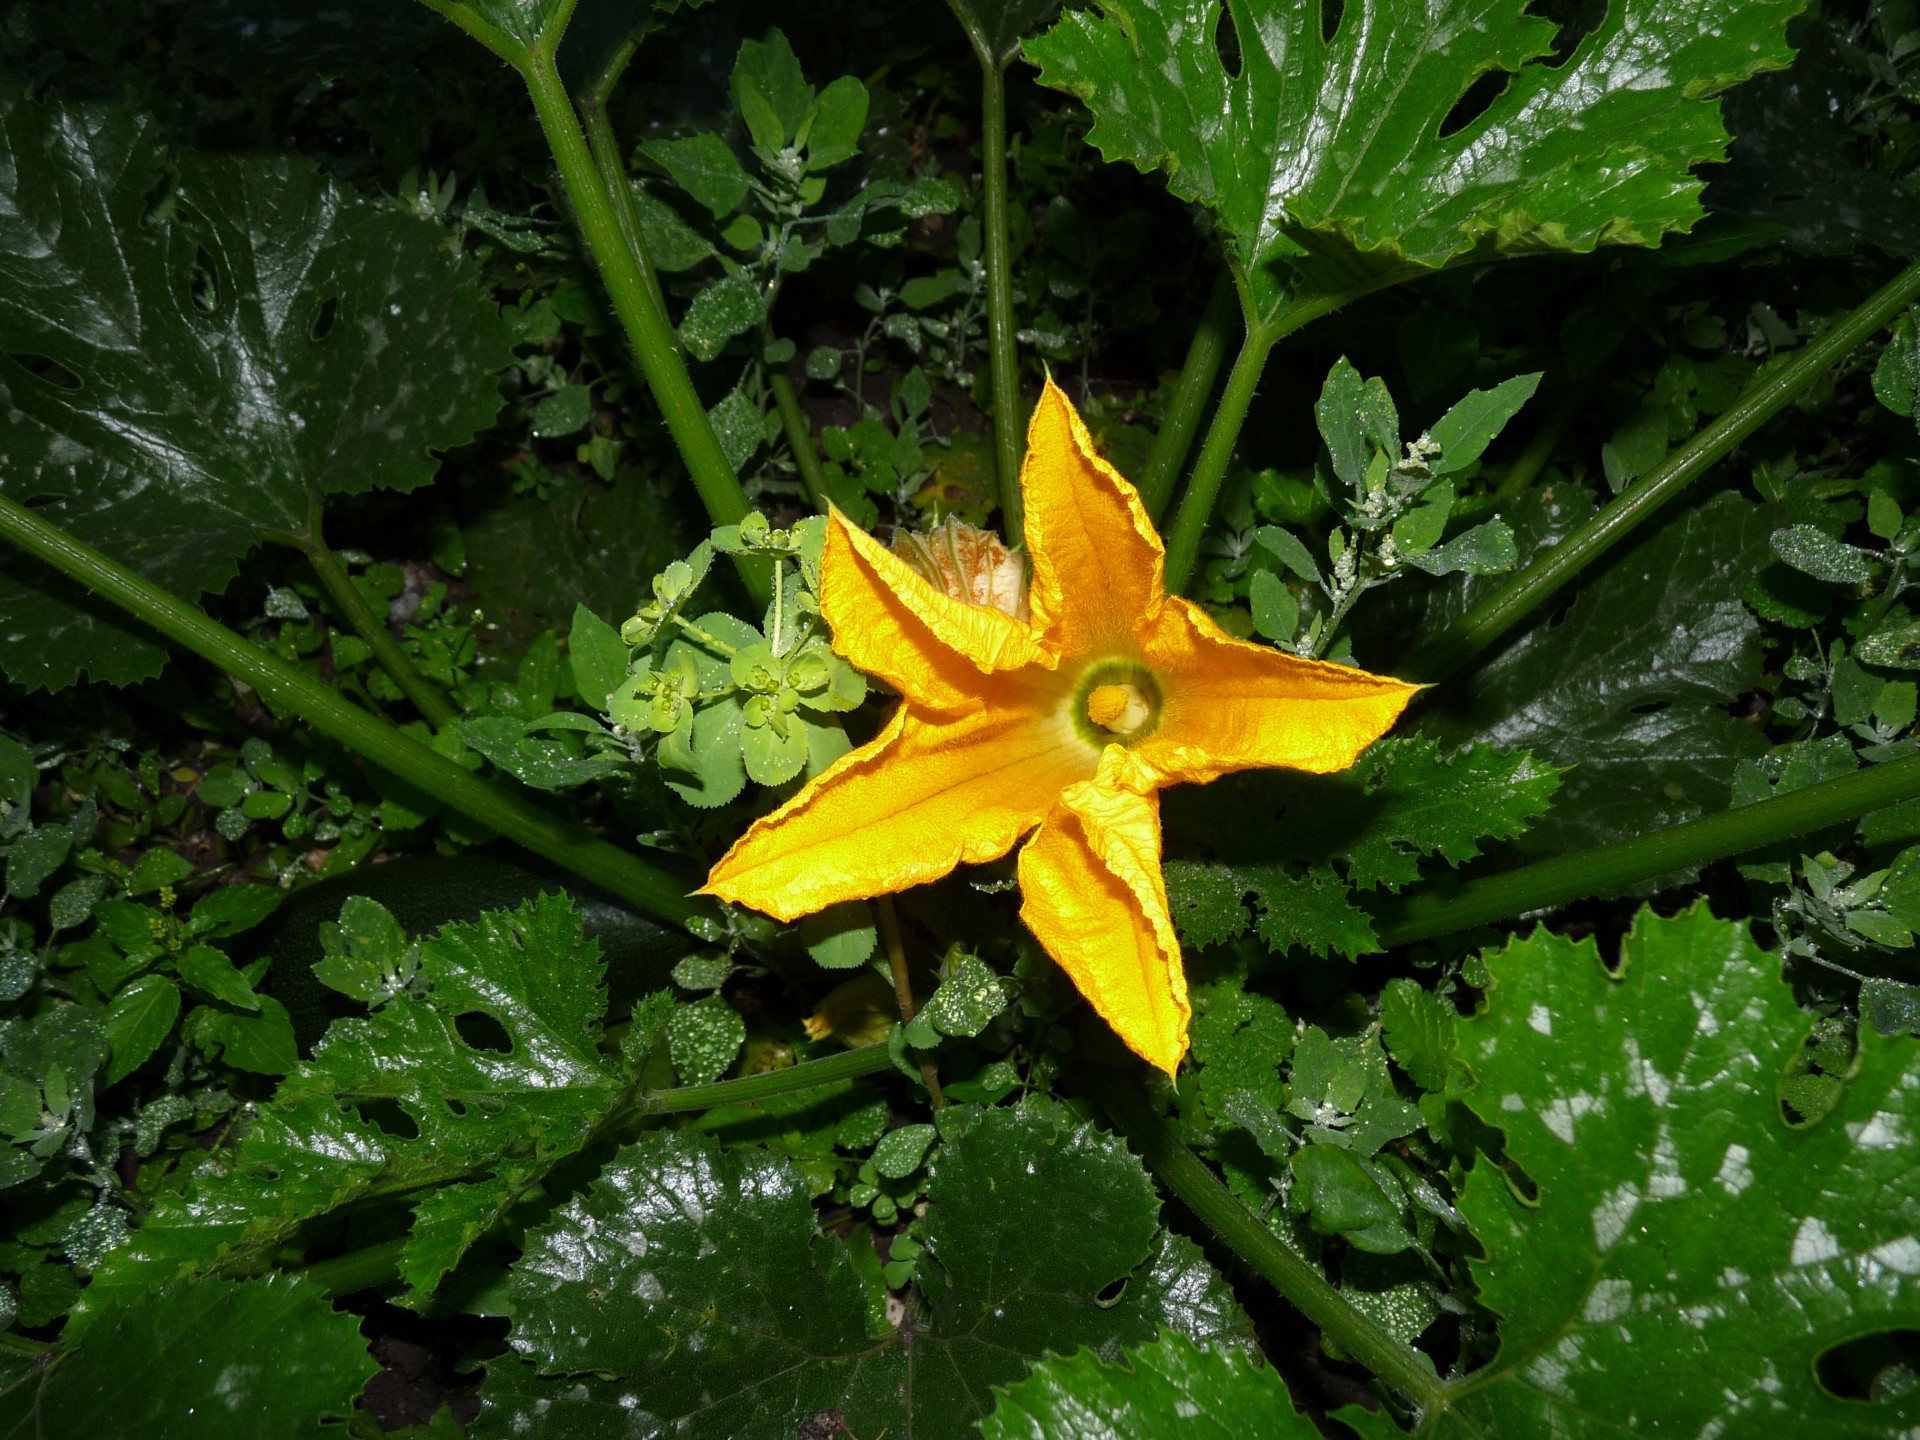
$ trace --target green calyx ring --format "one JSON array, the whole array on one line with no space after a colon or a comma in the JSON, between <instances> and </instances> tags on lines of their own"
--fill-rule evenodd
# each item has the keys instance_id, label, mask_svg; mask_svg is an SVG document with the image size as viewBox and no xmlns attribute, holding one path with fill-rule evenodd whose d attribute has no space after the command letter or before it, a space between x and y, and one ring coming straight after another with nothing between
<instances>
[{"instance_id":1,"label":"green calyx ring","mask_svg":"<svg viewBox=\"0 0 1920 1440\"><path fill-rule=\"evenodd\" d=\"M1155 732L1161 720L1163 694L1153 673L1139 664L1126 661L1101 661L1089 667L1076 682L1069 708L1077 734L1090 745L1098 749L1114 742L1130 748Z\"/></svg>"}]
</instances>

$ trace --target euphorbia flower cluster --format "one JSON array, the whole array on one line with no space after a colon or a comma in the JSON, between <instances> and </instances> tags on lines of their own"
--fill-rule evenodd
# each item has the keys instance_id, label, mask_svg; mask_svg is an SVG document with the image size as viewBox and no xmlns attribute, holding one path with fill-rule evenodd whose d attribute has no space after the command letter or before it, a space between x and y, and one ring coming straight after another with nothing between
<instances>
[{"instance_id":1,"label":"euphorbia flower cluster","mask_svg":"<svg viewBox=\"0 0 1920 1440\"><path fill-rule=\"evenodd\" d=\"M1102 459L1066 396L1049 381L1032 419L1021 479L1031 571L1027 618L946 591L836 512L831 516L821 575L821 607L841 656L895 688L903 699L878 737L835 762L782 807L754 824L712 871L705 892L790 920L841 901L899 891L1002 856L1032 833L1017 862L1025 922L1098 1013L1142 1057L1172 1075L1186 1051L1190 1004L1161 869L1158 790L1257 766L1339 771L1395 722L1416 686L1231 638L1199 606L1164 591L1162 544L1133 486Z\"/></svg>"}]
</instances>

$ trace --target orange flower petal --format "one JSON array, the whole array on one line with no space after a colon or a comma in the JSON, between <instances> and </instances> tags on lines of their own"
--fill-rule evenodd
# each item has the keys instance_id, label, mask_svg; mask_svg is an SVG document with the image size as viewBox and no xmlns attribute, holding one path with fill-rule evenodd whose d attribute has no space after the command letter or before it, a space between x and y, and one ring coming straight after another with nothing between
<instances>
[{"instance_id":1,"label":"orange flower petal","mask_svg":"<svg viewBox=\"0 0 1920 1440\"><path fill-rule=\"evenodd\" d=\"M999 696L981 712L951 718L927 715L902 704L876 740L840 758L780 809L756 822L713 869L703 892L766 912L785 922L840 901L889 893L938 879L962 863L981 863L1005 855L1044 815L1065 786L1086 778L1094 763L1081 742L1033 708Z\"/></svg>"},{"instance_id":2,"label":"orange flower petal","mask_svg":"<svg viewBox=\"0 0 1920 1440\"><path fill-rule=\"evenodd\" d=\"M1021 917L1106 1023L1140 1056L1172 1076L1186 1052L1191 1015L1178 940L1170 917L1161 866L1158 797L1104 784L1109 767L1102 765L1102 779L1070 786L1019 856L1019 877L1023 898Z\"/></svg>"},{"instance_id":3,"label":"orange flower petal","mask_svg":"<svg viewBox=\"0 0 1920 1440\"><path fill-rule=\"evenodd\" d=\"M997 608L957 600L938 589L835 509L830 514L821 578L821 610L832 629L834 649L860 670L880 677L907 698L932 709L958 712L980 704L980 675L1033 664L1051 668L1055 661L1032 628Z\"/></svg>"},{"instance_id":4,"label":"orange flower petal","mask_svg":"<svg viewBox=\"0 0 1920 1440\"><path fill-rule=\"evenodd\" d=\"M1065 395L1049 379L1032 418L1021 482L1025 511L1025 541L1032 563L1030 606L1034 626L1062 655L1087 654L1116 648L1131 651L1133 632L1157 613L1164 600L1164 548L1134 487L1095 452L1089 433Z\"/></svg>"},{"instance_id":5,"label":"orange flower petal","mask_svg":"<svg viewBox=\"0 0 1920 1440\"><path fill-rule=\"evenodd\" d=\"M1204 782L1243 768L1277 766L1323 773L1348 768L1360 752L1391 727L1419 686L1328 662L1306 660L1231 637L1193 603L1175 596L1142 638L1143 653L1163 688L1163 709L1158 730L1134 749L1137 757L1171 783Z\"/></svg>"}]
</instances>

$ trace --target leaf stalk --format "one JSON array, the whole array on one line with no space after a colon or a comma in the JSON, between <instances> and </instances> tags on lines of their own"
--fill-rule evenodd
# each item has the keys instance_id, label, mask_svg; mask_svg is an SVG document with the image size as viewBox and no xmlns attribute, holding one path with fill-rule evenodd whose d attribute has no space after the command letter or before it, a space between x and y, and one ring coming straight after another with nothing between
<instances>
[{"instance_id":1,"label":"leaf stalk","mask_svg":"<svg viewBox=\"0 0 1920 1440\"><path fill-rule=\"evenodd\" d=\"M1920 261L1915 262L1785 363L1764 370L1749 383L1734 404L1654 470L1449 626L1407 661L1402 674L1435 683L1459 670L1628 536L1698 476L1731 452L1737 445L1920 294Z\"/></svg>"},{"instance_id":2,"label":"leaf stalk","mask_svg":"<svg viewBox=\"0 0 1920 1440\"><path fill-rule=\"evenodd\" d=\"M1551 907L1780 842L1920 796L1920 756L1911 756L1640 837L1533 864L1511 872L1470 881L1449 892L1413 894L1381 910L1375 931L1383 947L1392 947Z\"/></svg>"},{"instance_id":3,"label":"leaf stalk","mask_svg":"<svg viewBox=\"0 0 1920 1440\"><path fill-rule=\"evenodd\" d=\"M981 151L984 240L983 252L987 271L989 350L995 452L1003 525L1008 545L1020 545L1023 530L1023 512L1019 478L1023 446L1023 409L1019 387L1017 339L1012 298L1012 266L1008 221L1005 63L990 54L983 38L956 6L973 44L982 72L982 110Z\"/></svg>"},{"instance_id":4,"label":"leaf stalk","mask_svg":"<svg viewBox=\"0 0 1920 1440\"><path fill-rule=\"evenodd\" d=\"M1176 381L1164 420L1137 485L1150 516L1157 522L1168 505L1241 317L1230 269L1222 265Z\"/></svg>"},{"instance_id":5,"label":"leaf stalk","mask_svg":"<svg viewBox=\"0 0 1920 1440\"><path fill-rule=\"evenodd\" d=\"M459 813L659 917L707 939L725 933L716 907L689 894L686 882L593 835L590 831L501 789L344 698L336 691L0 494L0 539L5 539L152 627L167 639L252 687L268 705L299 719Z\"/></svg>"}]
</instances>

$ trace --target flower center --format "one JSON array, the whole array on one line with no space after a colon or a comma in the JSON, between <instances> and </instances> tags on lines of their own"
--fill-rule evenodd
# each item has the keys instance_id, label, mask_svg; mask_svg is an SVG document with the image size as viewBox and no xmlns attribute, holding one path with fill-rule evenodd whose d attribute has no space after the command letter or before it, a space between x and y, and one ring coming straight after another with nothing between
<instances>
[{"instance_id":1,"label":"flower center","mask_svg":"<svg viewBox=\"0 0 1920 1440\"><path fill-rule=\"evenodd\" d=\"M1137 732L1151 716L1153 707L1135 684L1123 683L1097 685L1087 697L1087 714L1092 723L1120 736L1129 736Z\"/></svg>"},{"instance_id":2,"label":"flower center","mask_svg":"<svg viewBox=\"0 0 1920 1440\"><path fill-rule=\"evenodd\" d=\"M1120 661L1103 661L1084 671L1074 689L1070 713L1081 739L1099 749L1116 742L1130 747L1153 733L1159 725L1162 695L1155 677L1141 665Z\"/></svg>"}]
</instances>

